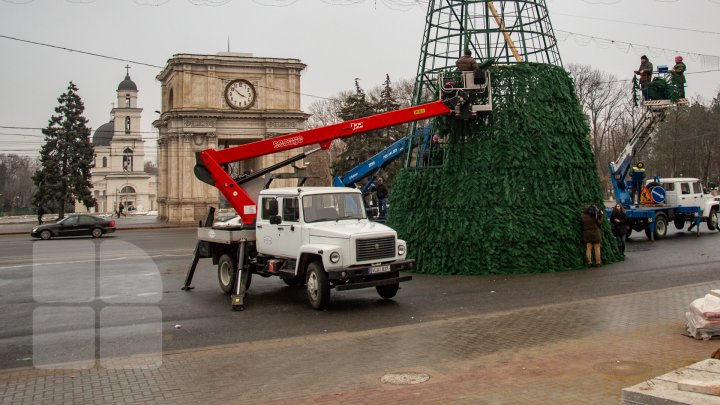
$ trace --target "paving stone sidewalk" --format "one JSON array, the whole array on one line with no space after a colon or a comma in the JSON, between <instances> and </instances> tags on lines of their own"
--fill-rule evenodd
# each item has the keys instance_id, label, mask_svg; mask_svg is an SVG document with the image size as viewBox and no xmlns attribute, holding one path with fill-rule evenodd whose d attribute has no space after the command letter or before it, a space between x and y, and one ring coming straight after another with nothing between
<instances>
[{"instance_id":1,"label":"paving stone sidewalk","mask_svg":"<svg viewBox=\"0 0 720 405\"><path fill-rule=\"evenodd\" d=\"M354 404L508 404L568 403L579 404L619 404L622 389L706 358L719 346L717 341L699 341L684 335L684 314L690 302L717 287L718 282L477 316L428 321L412 325L368 331L314 335L165 353L159 367L152 367L153 358L116 359L89 370L36 369L28 368L0 372L0 404L113 403L215 403L223 401L245 404L318 404L331 403ZM416 385L388 385L379 381L387 373L420 373L430 375L429 381Z\"/></svg>"}]
</instances>

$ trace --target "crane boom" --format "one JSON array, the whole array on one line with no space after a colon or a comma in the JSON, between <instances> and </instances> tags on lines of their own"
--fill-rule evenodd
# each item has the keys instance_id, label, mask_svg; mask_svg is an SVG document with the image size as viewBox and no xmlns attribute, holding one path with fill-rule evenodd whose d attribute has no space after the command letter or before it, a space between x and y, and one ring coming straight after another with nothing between
<instances>
[{"instance_id":1,"label":"crane boom","mask_svg":"<svg viewBox=\"0 0 720 405\"><path fill-rule=\"evenodd\" d=\"M440 100L407 108L343 122L327 126L298 132L236 146L222 150L208 149L198 153L195 171L196 177L218 188L239 215L244 224L251 224L255 220L257 213L256 203L247 193L227 172L222 166L230 163L305 146L318 144L323 149L328 149L333 140L355 135L392 126L449 114L454 111L448 104L452 105L452 102Z\"/></svg>"}]
</instances>

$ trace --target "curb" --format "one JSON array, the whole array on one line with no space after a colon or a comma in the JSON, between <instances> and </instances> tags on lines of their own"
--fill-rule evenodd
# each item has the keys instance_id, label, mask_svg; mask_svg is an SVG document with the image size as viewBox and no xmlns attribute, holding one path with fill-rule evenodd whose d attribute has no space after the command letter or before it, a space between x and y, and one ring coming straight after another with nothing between
<instances>
[{"instance_id":1,"label":"curb","mask_svg":"<svg viewBox=\"0 0 720 405\"><path fill-rule=\"evenodd\" d=\"M151 226L124 227L116 227L116 231L126 231L139 230L156 229L179 228L196 228L196 225L186 225L180 224L178 225L173 225ZM4 232L0 229L0 236L9 235L21 235L25 234L29 235L31 231L12 231Z\"/></svg>"}]
</instances>

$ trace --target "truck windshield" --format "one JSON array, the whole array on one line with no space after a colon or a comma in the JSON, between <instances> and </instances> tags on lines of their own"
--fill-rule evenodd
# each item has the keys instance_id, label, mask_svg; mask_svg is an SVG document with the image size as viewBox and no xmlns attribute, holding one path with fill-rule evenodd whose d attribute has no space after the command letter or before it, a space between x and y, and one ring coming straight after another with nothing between
<instances>
[{"instance_id":1,"label":"truck windshield","mask_svg":"<svg viewBox=\"0 0 720 405\"><path fill-rule=\"evenodd\" d=\"M302 198L303 212L305 222L333 221L341 219L363 219L366 217L363 202L360 194L354 193L330 193L328 194L323 194L307 195Z\"/></svg>"}]
</instances>

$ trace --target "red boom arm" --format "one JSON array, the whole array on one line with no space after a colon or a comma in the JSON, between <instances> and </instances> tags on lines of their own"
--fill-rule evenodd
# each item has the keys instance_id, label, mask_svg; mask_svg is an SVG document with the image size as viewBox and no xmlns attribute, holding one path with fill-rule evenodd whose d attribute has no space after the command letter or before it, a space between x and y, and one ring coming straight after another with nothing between
<instances>
[{"instance_id":1,"label":"red boom arm","mask_svg":"<svg viewBox=\"0 0 720 405\"><path fill-rule=\"evenodd\" d=\"M211 176L215 182L215 187L219 189L239 215L244 224L252 224L257 214L256 204L222 167L221 165L309 145L318 144L324 149L328 149L333 140L346 137L387 127L448 114L453 111L441 101L437 101L420 105L313 129L298 132L236 146L220 150L208 149L200 152L200 158Z\"/></svg>"}]
</instances>

